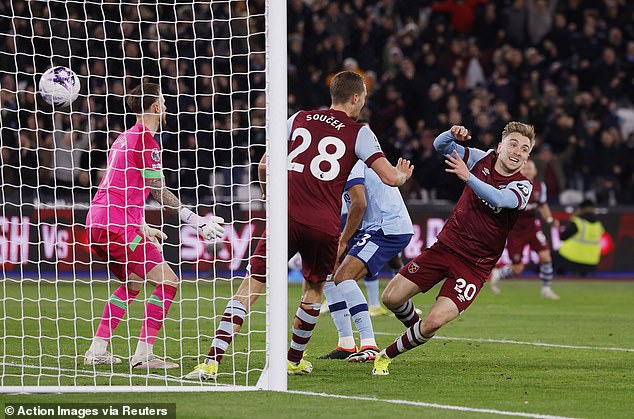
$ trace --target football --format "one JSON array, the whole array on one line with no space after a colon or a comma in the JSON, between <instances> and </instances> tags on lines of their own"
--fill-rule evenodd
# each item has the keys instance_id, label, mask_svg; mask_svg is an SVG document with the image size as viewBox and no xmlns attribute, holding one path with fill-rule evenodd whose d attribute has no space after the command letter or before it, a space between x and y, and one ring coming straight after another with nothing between
<instances>
[{"instance_id":1,"label":"football","mask_svg":"<svg viewBox=\"0 0 634 419\"><path fill-rule=\"evenodd\" d=\"M39 91L44 100L51 105L61 107L68 107L77 97L81 88L78 76L69 68L62 66L57 66L49 69L43 74L39 82Z\"/></svg>"}]
</instances>

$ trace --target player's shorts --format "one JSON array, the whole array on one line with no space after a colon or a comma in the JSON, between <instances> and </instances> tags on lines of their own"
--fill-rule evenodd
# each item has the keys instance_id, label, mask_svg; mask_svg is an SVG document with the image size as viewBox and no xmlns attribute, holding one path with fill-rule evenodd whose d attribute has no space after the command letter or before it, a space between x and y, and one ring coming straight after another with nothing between
<instances>
[{"instance_id":1,"label":"player's shorts","mask_svg":"<svg viewBox=\"0 0 634 419\"><path fill-rule=\"evenodd\" d=\"M357 258L364 262L368 272L366 276L371 278L378 274L383 267L393 258L401 252L409 243L414 234L390 235L385 235L381 229L374 231L364 231L360 232L349 241L350 247L348 254Z\"/></svg>"},{"instance_id":2,"label":"player's shorts","mask_svg":"<svg viewBox=\"0 0 634 419\"><path fill-rule=\"evenodd\" d=\"M331 274L334 267L337 253L339 237L328 234L296 222L289 217L288 224L288 255L292 256L299 251L302 261L302 272L304 279L314 283L324 282L327 276ZM264 236L258 243L250 261L248 271L252 278L261 282L266 282L266 240Z\"/></svg>"},{"instance_id":3,"label":"player's shorts","mask_svg":"<svg viewBox=\"0 0 634 419\"><path fill-rule=\"evenodd\" d=\"M538 253L545 250L549 250L548 242L545 235L539 226L535 226L534 228L524 231L512 231L507 238L507 249L513 264L518 264L522 262L523 249L528 244L532 250Z\"/></svg>"},{"instance_id":4,"label":"player's shorts","mask_svg":"<svg viewBox=\"0 0 634 419\"><path fill-rule=\"evenodd\" d=\"M145 237L139 228L130 226L120 232L115 232L99 228L88 228L88 234L90 241L91 249L102 259L107 262L110 272L117 277L120 281L125 282L130 276L133 273L141 278L145 279L147 274L157 265L165 261L163 256L156 246Z\"/></svg>"},{"instance_id":5,"label":"player's shorts","mask_svg":"<svg viewBox=\"0 0 634 419\"><path fill-rule=\"evenodd\" d=\"M468 308L475 299L488 277L488 273L478 270L441 242L437 242L429 248L424 249L421 254L412 260L402 268L399 274L403 276L414 283L425 293L441 281L445 280L437 297L443 296L452 300L456 305L461 313Z\"/></svg>"}]
</instances>

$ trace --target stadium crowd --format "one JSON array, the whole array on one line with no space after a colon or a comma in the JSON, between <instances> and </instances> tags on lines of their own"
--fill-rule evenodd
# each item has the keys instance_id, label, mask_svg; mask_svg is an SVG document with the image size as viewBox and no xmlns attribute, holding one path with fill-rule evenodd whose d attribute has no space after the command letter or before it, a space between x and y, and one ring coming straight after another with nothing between
<instances>
[{"instance_id":1,"label":"stadium crowd","mask_svg":"<svg viewBox=\"0 0 634 419\"><path fill-rule=\"evenodd\" d=\"M538 135L533 157L552 203L579 203L585 194L603 205L634 204L634 4L625 0L464 0L432 1L416 0L288 1L289 115L297 110L328 106L328 82L337 71L351 69L365 76L369 92L363 119L371 124L391 161L402 155L415 162L415 178L403 188L408 199L456 201L463 186L451 176L439 176L442 158L431 150L434 136L455 123L471 128L474 145L485 149L496 144L503 126L512 119L534 124ZM161 138L168 185L179 190L184 201L217 200L233 196L232 188L210 188L253 179L264 140L264 0L248 1L250 18L245 20L247 2L221 2L147 6L49 1L49 8L32 8L20 1L11 8L1 4L0 43L2 183L7 194L23 189L23 197L32 198L38 185L42 196L80 191L96 186L105 165L105 149L126 125L123 95L144 77L162 82L170 117ZM72 105L73 114L51 112L35 94L36 74L40 74L52 64L70 66L81 76L83 96Z\"/></svg>"},{"instance_id":2,"label":"stadium crowd","mask_svg":"<svg viewBox=\"0 0 634 419\"><path fill-rule=\"evenodd\" d=\"M250 19L246 19L248 2L165 2L161 3L113 2L70 2L54 0L47 3L48 7L30 7L28 2L0 3L0 99L2 114L0 119L3 199L75 201L88 202L104 172L108 147L134 120L125 107L125 94L144 80L161 83L168 110L167 124L161 132L164 172L168 185L180 194L183 202L206 203L230 198L236 191L229 185L242 182L255 167L264 150L265 87L264 68L264 0L248 1ZM67 65L79 75L82 88L80 97L72 104L71 111L54 112L36 92L37 79L52 65Z\"/></svg>"},{"instance_id":3,"label":"stadium crowd","mask_svg":"<svg viewBox=\"0 0 634 419\"><path fill-rule=\"evenodd\" d=\"M410 182L407 196L412 198L426 191L433 197L456 200L463 186L450 176L438 176L443 158L432 151L432 141L436 134L454 124L471 128L476 146L486 149L497 143L503 126L511 119L534 124L538 134L537 145L532 154L541 178L546 182L551 203L580 199L580 194L561 194L569 190L590 193L600 204L634 203L634 3L625 1L538 0L490 1L483 0L445 1L390 0L314 1L291 0L288 13L290 110L318 107L327 102L325 86L333 73L345 68L357 71L366 77L369 90L368 102L363 116L371 125L391 160L403 155L414 161L416 182Z\"/></svg>"}]
</instances>

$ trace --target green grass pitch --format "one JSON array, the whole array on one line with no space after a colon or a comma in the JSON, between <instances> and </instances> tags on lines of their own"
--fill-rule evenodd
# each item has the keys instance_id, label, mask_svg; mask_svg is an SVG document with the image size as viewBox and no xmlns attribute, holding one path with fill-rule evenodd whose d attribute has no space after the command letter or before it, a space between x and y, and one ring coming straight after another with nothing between
<instances>
[{"instance_id":1,"label":"green grass pitch","mask_svg":"<svg viewBox=\"0 0 634 419\"><path fill-rule=\"evenodd\" d=\"M501 417L496 413L469 412L383 402L394 399L474 408L580 418L626 418L634 415L634 310L634 282L602 281L561 281L554 283L562 301L547 301L540 298L538 281L512 281L503 283L503 294L494 297L485 287L472 307L464 315L441 330L437 339L394 360L389 377L372 377L370 364L348 364L342 361L324 361L315 359L336 345L336 333L329 315L322 316L308 347L307 357L315 367L310 376L289 377L289 389L379 399L372 401L265 392L222 393L11 395L0 395L2 403L15 402L176 402L178 418L309 417L313 418L394 417L407 415L429 418L466 418ZM117 385L184 385L179 378L197 363L196 354L206 354L214 327L221 315L227 299L210 300L215 295L227 298L239 283L222 281L185 284L171 310L164 329L167 337L157 340L157 351L179 360L183 369L167 375L135 373L131 375L125 359L130 356L128 338L138 336L143 308L141 301L131 304L130 319L122 321L113 340L114 352L125 360L122 366L97 368L84 367L75 355L85 352L96 324L109 292L106 284L59 283L55 285L5 280L0 283L0 369L2 385ZM253 332L237 338L233 355L224 358L218 383L255 384L264 361L264 301L259 301L248 321ZM379 346L387 346L404 329L393 316L373 318ZM297 306L301 290L299 285L289 286L289 321ZM437 289L415 299L416 306L428 310L436 294ZM537 346L518 342L554 344L563 346ZM608 350L626 347L629 351Z\"/></svg>"}]
</instances>

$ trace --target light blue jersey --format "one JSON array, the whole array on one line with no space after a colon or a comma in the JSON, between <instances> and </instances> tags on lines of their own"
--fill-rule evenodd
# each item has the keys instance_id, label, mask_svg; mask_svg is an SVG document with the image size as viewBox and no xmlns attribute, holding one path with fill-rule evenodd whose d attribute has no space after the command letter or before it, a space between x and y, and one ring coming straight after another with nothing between
<instances>
[{"instance_id":1,"label":"light blue jersey","mask_svg":"<svg viewBox=\"0 0 634 419\"><path fill-rule=\"evenodd\" d=\"M347 190L354 185L363 184L365 188L367 206L359 230L364 231L376 231L381 229L384 235L392 235L413 234L413 226L405 204L398 188L385 185L376 173L360 160L354 166L348 178L343 196L345 207L343 212L348 213L350 202Z\"/></svg>"}]
</instances>

